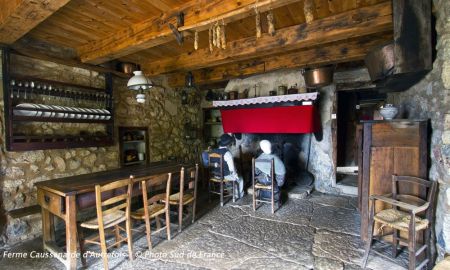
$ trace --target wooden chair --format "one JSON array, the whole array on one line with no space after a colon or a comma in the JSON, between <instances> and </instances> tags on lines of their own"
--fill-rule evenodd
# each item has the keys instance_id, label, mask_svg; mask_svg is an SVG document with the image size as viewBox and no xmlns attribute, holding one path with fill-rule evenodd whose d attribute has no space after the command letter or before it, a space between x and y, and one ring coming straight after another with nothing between
<instances>
[{"instance_id":1,"label":"wooden chair","mask_svg":"<svg viewBox=\"0 0 450 270\"><path fill-rule=\"evenodd\" d=\"M176 173L170 173L148 178L135 179L140 183L142 191L143 207L131 213L131 219L144 220L149 251L152 249L151 234L151 219L155 219L157 226L155 233L165 228L168 240L171 240L170 219L170 211L168 202L171 192L171 187L172 177L177 177ZM149 198L149 192L153 192L163 186L165 185L165 193L164 191L154 195ZM161 227L159 219L159 215L165 215L165 227Z\"/></svg>"},{"instance_id":2,"label":"wooden chair","mask_svg":"<svg viewBox=\"0 0 450 270\"><path fill-rule=\"evenodd\" d=\"M191 167L186 169L182 168L180 175L180 187L179 192L174 194L170 195L168 201L170 205L178 205L178 215L179 221L178 232L181 232L182 228L183 216L183 210L184 206L188 205L192 205L192 224L195 220L196 203L197 193L198 175L199 167L196 163L195 167ZM187 182L187 190L185 184ZM188 178L185 181L185 176Z\"/></svg>"},{"instance_id":3,"label":"wooden chair","mask_svg":"<svg viewBox=\"0 0 450 270\"><path fill-rule=\"evenodd\" d=\"M228 197L232 197L232 201L234 202L236 201L235 196L235 186L237 183L236 181L226 180L224 177L224 161L222 155L215 153L210 153L208 159L209 179L208 183L209 201L210 199L210 194L215 194L220 195L220 205L223 206L224 204L224 198ZM228 188L227 190L227 195L224 195L224 186L231 182L232 187L231 194ZM214 172L216 168L219 168L219 175L216 175ZM215 185L219 185L221 191L216 191ZM214 162L214 159L219 161Z\"/></svg>"},{"instance_id":4,"label":"wooden chair","mask_svg":"<svg viewBox=\"0 0 450 270\"><path fill-rule=\"evenodd\" d=\"M432 220L434 208L434 199L436 191L436 182L409 176L399 176L393 175L392 180L392 194L384 195L372 195L370 199L372 203L369 222L369 235L363 260L363 268L365 268L370 250L373 236L374 223L378 222L393 229L392 237L392 254L394 258L397 256L397 248L398 244L408 247L409 255L409 270L420 269L428 265L428 269L432 269L432 260L430 247L432 243L430 242L431 234ZM426 200L413 195L399 193L399 184L404 184L413 185L426 190ZM424 230L425 243L420 247L416 249L416 233ZM378 201L393 206L393 208L383 210L375 214L375 203ZM416 257L420 255L426 249L426 259L421 262L416 268ZM399 231L408 232L408 240L399 236Z\"/></svg>"},{"instance_id":5,"label":"wooden chair","mask_svg":"<svg viewBox=\"0 0 450 270\"><path fill-rule=\"evenodd\" d=\"M252 158L252 177L253 199L253 209L255 212L257 208L259 208L258 202L263 203L267 203L271 204L272 214L274 214L275 210L275 201L279 202L278 203L278 209L280 206L280 198L277 200L275 200L275 188L276 182L274 170L274 159L258 159ZM270 173L269 177L271 182L270 184L264 184L259 182L256 175L256 170L255 163L270 163ZM260 198L260 190L266 190L271 192L271 201L264 200Z\"/></svg>"},{"instance_id":6,"label":"wooden chair","mask_svg":"<svg viewBox=\"0 0 450 270\"><path fill-rule=\"evenodd\" d=\"M133 260L131 225L130 212L130 205L132 189L132 179L124 179L104 185L96 185L95 190L97 217L82 223L79 226L80 249L83 265L86 265L84 250L85 243L88 243L100 245L101 249L101 253L103 261L104 269L108 269L107 250L113 246L120 247L120 243L126 241L128 245L129 259ZM112 228L115 235L115 241L111 246L106 246L105 230ZM83 239L82 229L99 230L99 235L91 238ZM125 231L126 233L126 237L120 236L120 230ZM123 222L126 224L126 230L118 224ZM109 193L110 194L114 194L113 197L104 195ZM106 199L105 197L110 197Z\"/></svg>"}]
</instances>

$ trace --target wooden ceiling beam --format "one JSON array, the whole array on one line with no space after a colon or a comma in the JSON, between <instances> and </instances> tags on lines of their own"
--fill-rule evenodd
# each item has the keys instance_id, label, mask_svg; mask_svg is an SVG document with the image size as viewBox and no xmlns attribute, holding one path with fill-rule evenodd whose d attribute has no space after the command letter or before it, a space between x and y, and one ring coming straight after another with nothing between
<instances>
[{"instance_id":1,"label":"wooden ceiling beam","mask_svg":"<svg viewBox=\"0 0 450 270\"><path fill-rule=\"evenodd\" d=\"M194 70L239 61L270 55L277 53L285 53L291 51L325 44L351 38L367 36L368 35L393 30L392 9L390 1L373 6L360 8L305 24L297 25L277 30L275 35L263 34L261 38L251 37L233 41L227 43L227 49L223 50L217 49L210 53L208 48L202 49L170 58L166 58L155 62L147 62L142 65L144 72L149 75L155 75L179 71Z\"/></svg>"},{"instance_id":2,"label":"wooden ceiling beam","mask_svg":"<svg viewBox=\"0 0 450 270\"><path fill-rule=\"evenodd\" d=\"M129 79L131 75L108 68L103 67L89 64L83 63L75 59L65 58L49 55L36 49L37 48L32 48L20 45L12 45L11 48L13 53L31 58L38 59L55 63L67 66L80 68L83 69L95 71L101 73L111 73L117 76L122 78Z\"/></svg>"},{"instance_id":3,"label":"wooden ceiling beam","mask_svg":"<svg viewBox=\"0 0 450 270\"><path fill-rule=\"evenodd\" d=\"M14 0L6 1L2 1L0 12L0 43L9 44L13 43L35 27L70 1L71 0L54 0L50 1L46 0L36 0L32 1L26 0Z\"/></svg>"},{"instance_id":4,"label":"wooden ceiling beam","mask_svg":"<svg viewBox=\"0 0 450 270\"><path fill-rule=\"evenodd\" d=\"M255 59L208 68L193 71L195 85L202 85L215 83L229 80L235 78L245 77L249 76L282 69L302 68L320 65L341 63L362 60L369 50L392 39L392 34L388 33L381 36L371 36L364 38L351 40L341 43L332 43L324 46L306 49L286 54ZM179 87L184 85L186 72L168 73L168 82L171 87Z\"/></svg>"},{"instance_id":5,"label":"wooden ceiling beam","mask_svg":"<svg viewBox=\"0 0 450 270\"><path fill-rule=\"evenodd\" d=\"M300 1L301 0L246 0L234 1L212 0L199 0L190 2L185 6L180 8L169 13L165 13L158 17L153 17L112 34L110 36L82 45L77 48L81 61L93 64L98 64L125 56L169 42L175 39L172 32L168 26L169 21L176 25L173 15L183 12L184 16L184 26L178 28L178 30L188 35L193 31L201 31L207 29L209 24L218 20L223 21L227 23L241 19L249 16L255 14L255 4L261 12L287 5Z\"/></svg>"}]
</instances>

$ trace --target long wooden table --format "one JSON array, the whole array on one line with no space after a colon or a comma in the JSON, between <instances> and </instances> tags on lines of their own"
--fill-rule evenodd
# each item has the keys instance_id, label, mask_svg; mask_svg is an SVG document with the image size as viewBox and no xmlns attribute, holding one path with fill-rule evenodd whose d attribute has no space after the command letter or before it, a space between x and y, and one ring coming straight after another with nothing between
<instances>
[{"instance_id":1,"label":"long wooden table","mask_svg":"<svg viewBox=\"0 0 450 270\"><path fill-rule=\"evenodd\" d=\"M42 208L43 245L45 250L49 251L65 265L67 269L76 269L77 257L77 206L79 203L76 199L88 193L94 193L95 185L109 183L117 180L129 178L131 174L137 178L141 177L156 176L173 172L180 171L182 167L192 166L192 164L183 164L168 161L166 162L157 162L146 165L142 165L99 172L39 182L35 184L37 188L37 197L38 203ZM60 217L65 222L66 228L66 253L55 244L54 221L54 216Z\"/></svg>"}]
</instances>

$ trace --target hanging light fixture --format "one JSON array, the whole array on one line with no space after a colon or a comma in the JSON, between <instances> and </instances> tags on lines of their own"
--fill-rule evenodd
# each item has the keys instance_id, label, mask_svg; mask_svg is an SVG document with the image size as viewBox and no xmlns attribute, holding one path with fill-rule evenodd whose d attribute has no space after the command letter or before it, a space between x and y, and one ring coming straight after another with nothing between
<instances>
[{"instance_id":1,"label":"hanging light fixture","mask_svg":"<svg viewBox=\"0 0 450 270\"><path fill-rule=\"evenodd\" d=\"M138 93L136 96L136 101L139 103L145 103L145 97L144 90L147 90L153 87L153 84L151 80L144 75L142 71L134 71L134 76L130 78L127 84L127 89L138 91Z\"/></svg>"}]
</instances>

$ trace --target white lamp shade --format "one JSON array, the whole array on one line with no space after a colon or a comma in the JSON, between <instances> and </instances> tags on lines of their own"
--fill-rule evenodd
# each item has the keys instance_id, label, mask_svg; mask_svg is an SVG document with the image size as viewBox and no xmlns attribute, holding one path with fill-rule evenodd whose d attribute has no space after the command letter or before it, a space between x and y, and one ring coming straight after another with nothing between
<instances>
[{"instance_id":1,"label":"white lamp shade","mask_svg":"<svg viewBox=\"0 0 450 270\"><path fill-rule=\"evenodd\" d=\"M131 90L144 90L149 89L153 86L151 80L146 77L142 72L143 71L134 71L134 76L130 78L127 84L127 88Z\"/></svg>"}]
</instances>

